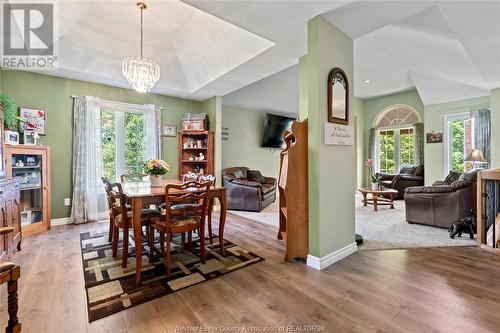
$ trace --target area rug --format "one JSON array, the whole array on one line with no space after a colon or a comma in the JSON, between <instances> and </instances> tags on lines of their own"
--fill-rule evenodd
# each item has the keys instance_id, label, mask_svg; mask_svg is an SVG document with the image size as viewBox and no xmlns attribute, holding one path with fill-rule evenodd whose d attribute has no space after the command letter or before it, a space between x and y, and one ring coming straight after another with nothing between
<instances>
[{"instance_id":1,"label":"area rug","mask_svg":"<svg viewBox=\"0 0 500 333\"><path fill-rule=\"evenodd\" d=\"M395 209L391 209L387 206L380 206L377 211L373 211L373 206L369 206L363 207L361 194L355 196L356 205L355 209L356 215L356 222L355 227L356 233L362 235L364 239L363 244L357 248L361 250L386 249L414 248L415 247L443 247L466 246L476 246L476 241L470 239L468 234L463 234L462 237L455 237L455 239L450 239L447 229L415 224L408 224L406 221L405 206L404 200L399 200L395 202Z\"/></svg>"},{"instance_id":2,"label":"area rug","mask_svg":"<svg viewBox=\"0 0 500 333\"><path fill-rule=\"evenodd\" d=\"M112 252L107 233L95 233L87 232L80 234L80 238L89 321L93 321L134 306L197 284L202 283L239 269L246 267L264 260L263 258L237 245L225 240L226 257L221 256L218 242L214 238L214 244L210 245L207 239L207 259L206 264L202 264L199 258L199 241L194 236L193 243L195 254L187 251L180 253L180 237L174 238L171 250L171 274L167 278L164 263L164 259L159 250L158 238L155 245L155 254L153 263L148 263L149 246L144 238L142 246L143 265L142 270L142 284L135 284L135 258L134 239L130 238L128 266L124 270L121 266L121 254L113 259ZM119 252L121 248L120 241Z\"/></svg>"}]
</instances>

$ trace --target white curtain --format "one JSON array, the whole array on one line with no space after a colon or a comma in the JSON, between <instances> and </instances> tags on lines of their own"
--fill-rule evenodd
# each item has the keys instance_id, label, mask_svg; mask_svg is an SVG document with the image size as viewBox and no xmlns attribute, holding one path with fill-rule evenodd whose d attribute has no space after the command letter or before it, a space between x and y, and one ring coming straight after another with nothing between
<instances>
[{"instance_id":1,"label":"white curtain","mask_svg":"<svg viewBox=\"0 0 500 333\"><path fill-rule=\"evenodd\" d=\"M155 158L160 158L161 147L160 146L160 131L161 117L160 110L155 107L155 105L149 104L144 104L144 111L144 151L143 155L145 160L149 160Z\"/></svg>"},{"instance_id":2,"label":"white curtain","mask_svg":"<svg viewBox=\"0 0 500 333\"><path fill-rule=\"evenodd\" d=\"M100 99L92 96L75 97L73 113L74 117L73 154L73 201L71 215L71 222L77 224L86 222L90 220L98 220L107 217L107 211L105 194L101 178L104 174L103 159L101 143L101 114Z\"/></svg>"}]
</instances>

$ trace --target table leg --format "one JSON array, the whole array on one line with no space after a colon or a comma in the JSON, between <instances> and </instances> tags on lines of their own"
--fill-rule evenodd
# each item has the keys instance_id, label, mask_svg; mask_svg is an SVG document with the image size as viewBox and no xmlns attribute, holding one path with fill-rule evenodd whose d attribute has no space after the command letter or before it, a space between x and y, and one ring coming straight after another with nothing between
<instances>
[{"instance_id":1,"label":"table leg","mask_svg":"<svg viewBox=\"0 0 500 333\"><path fill-rule=\"evenodd\" d=\"M395 209L394 206L394 200L395 196L394 194L390 194L390 202L391 204L390 209Z\"/></svg>"},{"instance_id":2,"label":"table leg","mask_svg":"<svg viewBox=\"0 0 500 333\"><path fill-rule=\"evenodd\" d=\"M223 191L218 197L221 207L219 225L219 244L222 256L225 256L224 241L224 229L226 218L227 211L226 198L226 193Z\"/></svg>"},{"instance_id":3,"label":"table leg","mask_svg":"<svg viewBox=\"0 0 500 333\"><path fill-rule=\"evenodd\" d=\"M378 195L374 193L372 194L374 209L374 211L378 211L377 204L378 206Z\"/></svg>"},{"instance_id":4,"label":"table leg","mask_svg":"<svg viewBox=\"0 0 500 333\"><path fill-rule=\"evenodd\" d=\"M142 206L142 197L135 197L132 201L132 219L134 235L135 246L136 258L136 283L140 283L141 279L142 259L142 244L141 219L140 221Z\"/></svg>"},{"instance_id":5,"label":"table leg","mask_svg":"<svg viewBox=\"0 0 500 333\"><path fill-rule=\"evenodd\" d=\"M366 192L362 192L363 198L362 203L363 201L363 206L366 207L367 205L367 194Z\"/></svg>"}]
</instances>

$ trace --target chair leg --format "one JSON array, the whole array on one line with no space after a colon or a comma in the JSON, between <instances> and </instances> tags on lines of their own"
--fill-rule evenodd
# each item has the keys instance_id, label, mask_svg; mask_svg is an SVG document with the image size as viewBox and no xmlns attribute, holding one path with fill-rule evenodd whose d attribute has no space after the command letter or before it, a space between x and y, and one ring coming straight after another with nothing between
<instances>
[{"instance_id":1,"label":"chair leg","mask_svg":"<svg viewBox=\"0 0 500 333\"><path fill-rule=\"evenodd\" d=\"M213 244L212 224L212 215L213 205L213 201L210 201L208 212L208 226L209 238L210 244Z\"/></svg>"},{"instance_id":2,"label":"chair leg","mask_svg":"<svg viewBox=\"0 0 500 333\"><path fill-rule=\"evenodd\" d=\"M205 264L206 262L206 258L205 239L205 233L203 224L200 228L199 240L200 244L200 252L202 264Z\"/></svg>"},{"instance_id":3,"label":"chair leg","mask_svg":"<svg viewBox=\"0 0 500 333\"><path fill-rule=\"evenodd\" d=\"M118 228L114 226L113 229L112 247L112 254L114 258L115 256L116 258L118 249L119 233L119 228Z\"/></svg>"},{"instance_id":4,"label":"chair leg","mask_svg":"<svg viewBox=\"0 0 500 333\"><path fill-rule=\"evenodd\" d=\"M160 231L160 241L161 251L162 255L165 255L165 235L164 233Z\"/></svg>"},{"instance_id":5,"label":"chair leg","mask_svg":"<svg viewBox=\"0 0 500 333\"><path fill-rule=\"evenodd\" d=\"M18 320L17 314L18 310L18 288L17 277L16 279L8 281L8 287L7 285L8 293L8 312L9 316L8 325L5 331L8 333L16 333L21 332L21 325ZM15 272L11 272L12 276Z\"/></svg>"},{"instance_id":6,"label":"chair leg","mask_svg":"<svg viewBox=\"0 0 500 333\"><path fill-rule=\"evenodd\" d=\"M129 237L128 233L129 229L127 228L123 228L123 239L122 246L123 250L122 255L122 268L126 268L127 267L128 253ZM136 256L141 255L142 255L141 250L142 249L136 249Z\"/></svg>"},{"instance_id":7,"label":"chair leg","mask_svg":"<svg viewBox=\"0 0 500 333\"><path fill-rule=\"evenodd\" d=\"M170 245L171 247L170 239L170 235L167 235L166 240L166 253L165 257L166 273L167 276L170 275L170 256L171 258L170 251Z\"/></svg>"},{"instance_id":8,"label":"chair leg","mask_svg":"<svg viewBox=\"0 0 500 333\"><path fill-rule=\"evenodd\" d=\"M184 253L185 241L185 234L183 231L181 234L181 250L180 248L181 253Z\"/></svg>"},{"instance_id":9,"label":"chair leg","mask_svg":"<svg viewBox=\"0 0 500 333\"><path fill-rule=\"evenodd\" d=\"M153 263L154 253L154 229L152 226L148 226L148 241L150 249L149 262L149 263Z\"/></svg>"},{"instance_id":10,"label":"chair leg","mask_svg":"<svg viewBox=\"0 0 500 333\"><path fill-rule=\"evenodd\" d=\"M108 242L112 242L113 238L114 225L113 220L111 215L110 213L109 219L110 217L109 225L109 229Z\"/></svg>"},{"instance_id":11,"label":"chair leg","mask_svg":"<svg viewBox=\"0 0 500 333\"><path fill-rule=\"evenodd\" d=\"M192 231L189 231L188 234L188 247L189 251L193 252L192 237Z\"/></svg>"}]
</instances>

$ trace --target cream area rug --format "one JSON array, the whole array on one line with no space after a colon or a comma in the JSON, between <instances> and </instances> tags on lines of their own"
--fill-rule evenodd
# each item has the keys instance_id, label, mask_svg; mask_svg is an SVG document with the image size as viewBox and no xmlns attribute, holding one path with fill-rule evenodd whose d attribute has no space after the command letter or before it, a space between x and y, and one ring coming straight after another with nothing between
<instances>
[{"instance_id":1,"label":"cream area rug","mask_svg":"<svg viewBox=\"0 0 500 333\"><path fill-rule=\"evenodd\" d=\"M395 209L390 209L389 206L379 206L377 212L373 211L373 206L363 207L361 195L356 195L355 199L356 205L356 233L362 235L364 239L363 244L357 248L360 250L405 248L420 247L440 247L463 246L476 246L476 240L471 240L467 234L463 234L462 237L455 237L455 239L450 239L446 229L414 224L408 224L405 219L405 205L404 200L399 200L395 202Z\"/></svg>"},{"instance_id":2,"label":"cream area rug","mask_svg":"<svg viewBox=\"0 0 500 333\"><path fill-rule=\"evenodd\" d=\"M279 224L279 200L278 197L276 201L265 208L260 212L251 212L231 210L231 213L239 216L247 218L260 223L272 226L275 226L278 230Z\"/></svg>"}]
</instances>

